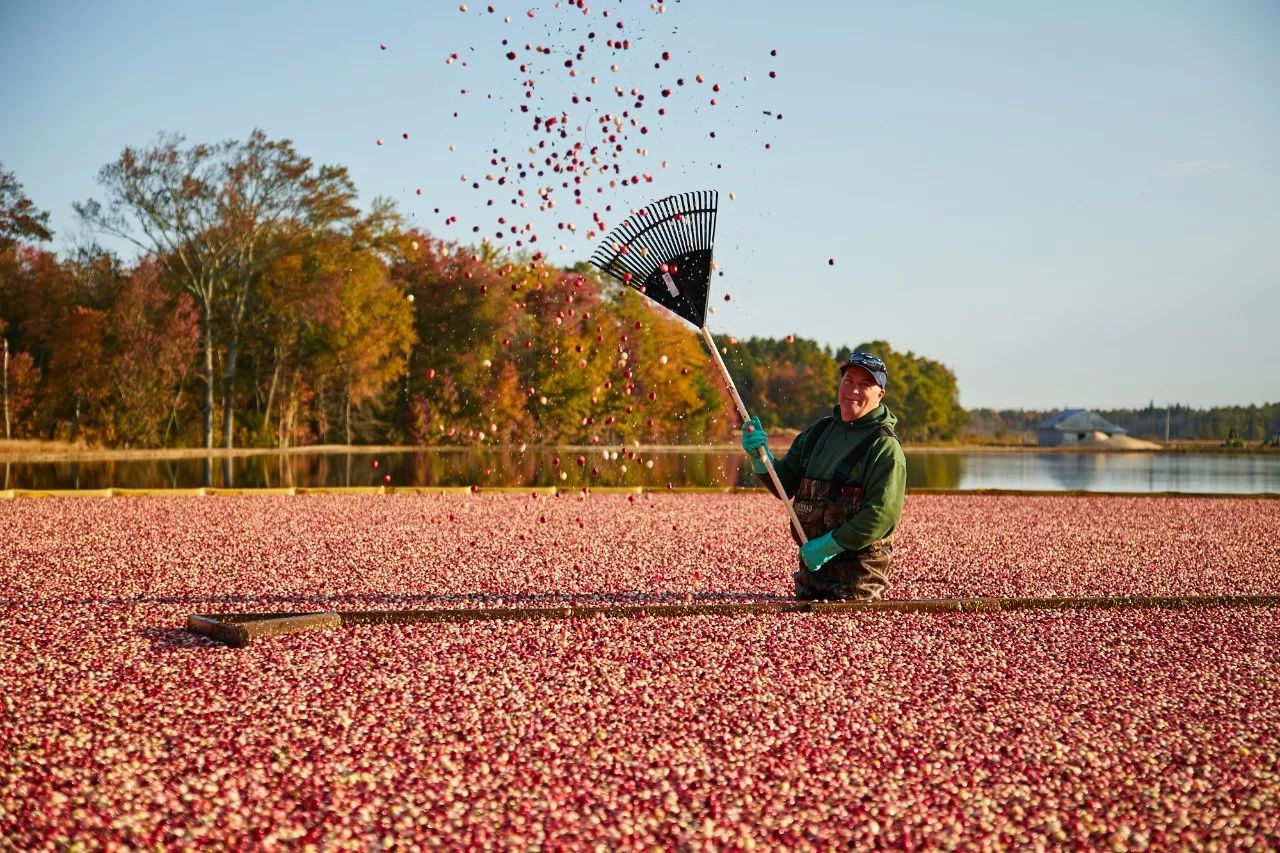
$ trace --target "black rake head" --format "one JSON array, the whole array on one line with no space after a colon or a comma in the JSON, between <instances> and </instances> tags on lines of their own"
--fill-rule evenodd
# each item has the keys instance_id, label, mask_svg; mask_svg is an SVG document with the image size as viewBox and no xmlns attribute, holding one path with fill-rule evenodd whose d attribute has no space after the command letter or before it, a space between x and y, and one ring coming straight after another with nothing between
<instances>
[{"instance_id":1,"label":"black rake head","mask_svg":"<svg viewBox=\"0 0 1280 853\"><path fill-rule=\"evenodd\" d=\"M714 190L685 193L660 199L639 210L610 232L592 255L591 262L605 274L632 288L698 327L704 326L710 286L718 193Z\"/></svg>"}]
</instances>

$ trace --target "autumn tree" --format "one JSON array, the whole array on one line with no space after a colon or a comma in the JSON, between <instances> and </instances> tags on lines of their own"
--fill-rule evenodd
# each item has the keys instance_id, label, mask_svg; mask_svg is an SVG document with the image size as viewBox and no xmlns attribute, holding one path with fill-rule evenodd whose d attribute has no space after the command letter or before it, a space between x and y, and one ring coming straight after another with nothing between
<instances>
[{"instance_id":1,"label":"autumn tree","mask_svg":"<svg viewBox=\"0 0 1280 853\"><path fill-rule=\"evenodd\" d=\"M180 135L162 134L149 149L126 148L116 161L103 167L97 178L105 193L105 203L92 199L75 206L83 222L99 231L121 237L158 260L173 285L192 296L199 314L202 339L200 374L204 386L203 443L208 448L214 445L214 411L221 391L223 442L233 446L239 357L260 306L263 275L279 257L295 249L296 242L356 220L355 189L344 167L317 166L297 153L289 140L272 141L257 129L246 140L186 146Z\"/></svg>"},{"instance_id":2,"label":"autumn tree","mask_svg":"<svg viewBox=\"0 0 1280 853\"><path fill-rule=\"evenodd\" d=\"M172 294L162 283L159 264L145 261L133 270L123 269L116 257L93 246L63 261L51 254L28 246L15 253L16 263L0 267L0 323L21 351L20 368L27 397L24 413L27 433L52 438L159 445L165 437L151 429L129 427L142 423L164 426L171 399L176 404L194 364L194 310L189 296Z\"/></svg>"},{"instance_id":3,"label":"autumn tree","mask_svg":"<svg viewBox=\"0 0 1280 853\"><path fill-rule=\"evenodd\" d=\"M332 322L318 326L314 349L314 368L319 381L333 387L337 393L346 444L352 443L352 412L373 402L405 372L409 353L415 340L412 307L402 292L389 281L387 267L373 251L355 246L340 237L329 248L321 274L327 277L337 296L337 309Z\"/></svg>"},{"instance_id":4,"label":"autumn tree","mask_svg":"<svg viewBox=\"0 0 1280 853\"><path fill-rule=\"evenodd\" d=\"M23 354L29 361L24 382L38 381L39 392L35 394L25 412L29 421L25 433L54 438L59 418L67 418L72 413L69 404L76 394L68 384L75 385L81 381L73 364L66 359L60 360L58 372L51 372L57 346L70 343L67 334L76 317L78 280L73 262L59 260L53 253L31 246L15 246L4 252L0 265L0 317L5 325L4 337L11 355L10 369L17 354Z\"/></svg>"},{"instance_id":5,"label":"autumn tree","mask_svg":"<svg viewBox=\"0 0 1280 853\"><path fill-rule=\"evenodd\" d=\"M50 350L50 356L44 384L46 399L50 401L53 417L61 415L70 423L67 440L74 443L79 438L84 419L96 416L106 399L108 373L103 344L104 311L74 304L60 320L55 341Z\"/></svg>"},{"instance_id":6,"label":"autumn tree","mask_svg":"<svg viewBox=\"0 0 1280 853\"><path fill-rule=\"evenodd\" d=\"M188 293L172 293L163 283L164 270L155 260L142 261L122 281L104 318L103 331L107 366L105 388L107 393L106 414L110 439L137 446L161 447L171 435L177 435L183 418L187 380L195 367L200 338L199 319L194 302Z\"/></svg>"},{"instance_id":7,"label":"autumn tree","mask_svg":"<svg viewBox=\"0 0 1280 853\"><path fill-rule=\"evenodd\" d=\"M412 356L406 386L405 424L408 437L418 442L489 440L541 444L697 439L727 434L726 399L706 380L712 369L695 333L633 292L605 284L585 269L555 269L535 254L498 256L485 246L465 248L417 235L420 251L392 272L414 299L418 344Z\"/></svg>"},{"instance_id":8,"label":"autumn tree","mask_svg":"<svg viewBox=\"0 0 1280 853\"><path fill-rule=\"evenodd\" d=\"M518 276L507 277L513 270L470 249L417 233L412 236L418 247L391 271L400 289L413 299L415 332L418 343L409 360L403 416L408 437L420 443L456 440L488 431L496 422L494 376L503 372L503 363L517 355L526 341L532 343L522 325ZM529 427L529 423L512 411L504 411L503 432L514 434L512 427ZM519 364L512 364L523 389L531 379ZM525 412L524 393L521 389L518 409Z\"/></svg>"},{"instance_id":9,"label":"autumn tree","mask_svg":"<svg viewBox=\"0 0 1280 853\"><path fill-rule=\"evenodd\" d=\"M23 352L11 353L6 345L4 349L4 369L3 373L5 438L10 440L19 430L15 429L15 425L21 423L34 404L37 389L40 379L40 374L30 354Z\"/></svg>"},{"instance_id":10,"label":"autumn tree","mask_svg":"<svg viewBox=\"0 0 1280 853\"><path fill-rule=\"evenodd\" d=\"M0 253L11 249L20 242L43 242L52 239L52 233L48 227L48 212L40 210L25 194L15 175L0 164Z\"/></svg>"},{"instance_id":11,"label":"autumn tree","mask_svg":"<svg viewBox=\"0 0 1280 853\"><path fill-rule=\"evenodd\" d=\"M739 340L727 335L717 336L717 343L726 350L725 359L749 411L760 418L765 427L783 426L798 429L831 412L835 402L835 391L838 381L837 364L832 352L807 339L791 337L780 339L755 337Z\"/></svg>"},{"instance_id":12,"label":"autumn tree","mask_svg":"<svg viewBox=\"0 0 1280 853\"><path fill-rule=\"evenodd\" d=\"M24 241L44 242L51 239L52 233L48 228L48 212L40 210L25 194L15 175L0 164L0 406L3 410L5 438L10 438L14 420L23 415L34 397L32 392L39 373L29 353L17 352L10 342L10 322L7 318L5 302L11 300L21 274L21 266L17 254L18 245Z\"/></svg>"}]
</instances>

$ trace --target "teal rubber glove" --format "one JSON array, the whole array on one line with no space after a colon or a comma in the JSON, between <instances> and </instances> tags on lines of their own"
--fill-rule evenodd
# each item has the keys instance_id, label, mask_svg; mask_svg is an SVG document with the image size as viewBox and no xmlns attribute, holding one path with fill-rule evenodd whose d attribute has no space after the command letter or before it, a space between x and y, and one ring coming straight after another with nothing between
<instances>
[{"instance_id":1,"label":"teal rubber glove","mask_svg":"<svg viewBox=\"0 0 1280 853\"><path fill-rule=\"evenodd\" d=\"M800 548L800 556L806 567L811 571L816 572L831 559L847 549L837 543L830 532L807 542Z\"/></svg>"},{"instance_id":2,"label":"teal rubber glove","mask_svg":"<svg viewBox=\"0 0 1280 853\"><path fill-rule=\"evenodd\" d=\"M741 446L750 458L752 470L758 474L765 474L767 470L765 463L759 458L759 448L764 447L771 461L775 461L768 447L766 434L758 418L754 415L744 424L741 434Z\"/></svg>"}]
</instances>

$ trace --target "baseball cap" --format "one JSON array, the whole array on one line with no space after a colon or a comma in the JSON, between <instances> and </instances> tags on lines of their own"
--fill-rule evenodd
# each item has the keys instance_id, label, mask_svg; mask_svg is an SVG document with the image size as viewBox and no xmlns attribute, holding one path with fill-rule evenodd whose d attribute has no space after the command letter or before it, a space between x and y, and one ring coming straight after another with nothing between
<instances>
[{"instance_id":1,"label":"baseball cap","mask_svg":"<svg viewBox=\"0 0 1280 853\"><path fill-rule=\"evenodd\" d=\"M858 352L852 352L840 366L841 375L849 367L854 366L861 367L868 371L882 389L887 387L887 367L882 359L870 353Z\"/></svg>"}]
</instances>

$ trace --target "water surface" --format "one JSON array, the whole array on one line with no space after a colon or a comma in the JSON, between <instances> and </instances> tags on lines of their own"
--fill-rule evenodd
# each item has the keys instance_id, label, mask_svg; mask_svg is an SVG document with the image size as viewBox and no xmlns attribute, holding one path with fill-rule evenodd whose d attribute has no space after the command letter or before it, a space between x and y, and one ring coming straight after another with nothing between
<instances>
[{"instance_id":1,"label":"water surface","mask_svg":"<svg viewBox=\"0 0 1280 853\"><path fill-rule=\"evenodd\" d=\"M0 463L0 489L192 488L204 485L241 488L392 485L405 486L580 486L713 487L756 485L744 455L735 451L632 450L611 458L618 448L585 450L496 448L492 449L408 449L383 452L259 454L215 459L140 459L105 461ZM1212 493L1280 493L1280 454L1088 453L1025 451L952 452L908 451L908 488L955 489L1081 490L1090 491Z\"/></svg>"}]
</instances>

